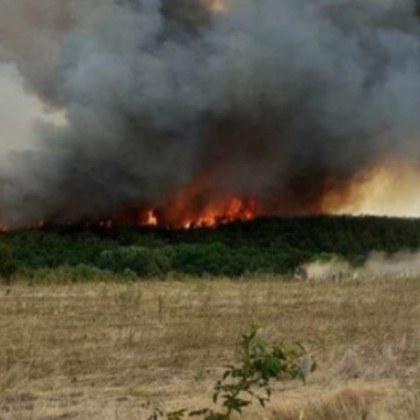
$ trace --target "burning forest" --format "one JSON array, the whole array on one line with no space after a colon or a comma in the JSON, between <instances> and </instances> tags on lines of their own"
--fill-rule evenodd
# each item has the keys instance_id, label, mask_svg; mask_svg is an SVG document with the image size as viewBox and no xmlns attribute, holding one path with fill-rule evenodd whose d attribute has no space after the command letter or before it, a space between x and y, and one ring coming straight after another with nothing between
<instances>
[{"instance_id":1,"label":"burning forest","mask_svg":"<svg viewBox=\"0 0 420 420\"><path fill-rule=\"evenodd\" d=\"M267 418L420 420L420 281L420 37L420 0L0 0L0 419L106 419Z\"/></svg>"},{"instance_id":2,"label":"burning forest","mask_svg":"<svg viewBox=\"0 0 420 420\"><path fill-rule=\"evenodd\" d=\"M420 205L415 194L420 172L420 26L417 3L412 0L257 0L47 0L0 0L0 76L12 82L12 76L3 69L13 67L14 77L50 118L38 120L32 131L30 144L2 155L0 170L0 223L6 229L37 225L44 222L75 223L90 221L110 227L114 224L179 228L210 227L233 221L247 221L259 216L359 212L420 215ZM4 122L10 137L2 139L4 147L13 142L17 125L14 118ZM24 111L11 105L10 115Z\"/></svg>"}]
</instances>

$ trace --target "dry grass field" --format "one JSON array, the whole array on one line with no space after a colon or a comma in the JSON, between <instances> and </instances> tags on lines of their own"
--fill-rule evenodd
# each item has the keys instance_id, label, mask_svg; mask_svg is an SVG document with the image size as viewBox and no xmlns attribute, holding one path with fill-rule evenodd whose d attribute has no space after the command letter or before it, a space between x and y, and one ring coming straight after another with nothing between
<instances>
[{"instance_id":1,"label":"dry grass field","mask_svg":"<svg viewBox=\"0 0 420 420\"><path fill-rule=\"evenodd\" d=\"M262 336L271 341L303 342L318 361L318 368L305 385L297 381L276 385L272 403L265 411L254 406L244 417L252 419L349 419L388 419L403 420L420 419L420 279L378 280L363 278L337 282L288 282L278 278L254 278L239 281L219 280L197 280L127 284L96 283L88 284L31 286L23 282L0 288L0 419L138 419L147 418L141 403L150 400L172 409L184 407L197 408L209 405L212 386L226 364L235 360L240 333L249 331L251 325L258 325Z\"/></svg>"}]
</instances>

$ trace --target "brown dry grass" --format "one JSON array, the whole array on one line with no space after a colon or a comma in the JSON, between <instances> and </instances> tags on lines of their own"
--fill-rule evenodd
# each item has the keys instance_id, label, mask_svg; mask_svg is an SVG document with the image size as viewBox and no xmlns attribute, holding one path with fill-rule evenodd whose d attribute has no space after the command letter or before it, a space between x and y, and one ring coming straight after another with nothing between
<instances>
[{"instance_id":1,"label":"brown dry grass","mask_svg":"<svg viewBox=\"0 0 420 420\"><path fill-rule=\"evenodd\" d=\"M0 286L0 419L51 419L55 418L124 419L146 418L141 406L145 400L157 401L171 408L207 406L212 385L226 363L233 361L239 336L253 325L260 325L262 335L272 341L303 341L318 360L318 369L304 386L298 382L278 385L271 407L263 412L256 407L248 413L248 418L297 419L349 419L420 419L420 280L376 281L361 279L338 283L309 283L285 282L278 278L264 279L253 278L241 281L217 280L193 280L182 282L145 282L134 284L24 285Z\"/></svg>"}]
</instances>

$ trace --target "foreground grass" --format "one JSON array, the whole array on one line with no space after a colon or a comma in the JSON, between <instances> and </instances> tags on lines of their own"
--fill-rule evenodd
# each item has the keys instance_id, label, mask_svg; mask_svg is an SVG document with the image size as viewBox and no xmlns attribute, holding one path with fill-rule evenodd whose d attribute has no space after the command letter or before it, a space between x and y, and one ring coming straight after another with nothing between
<instances>
[{"instance_id":1,"label":"foreground grass","mask_svg":"<svg viewBox=\"0 0 420 420\"><path fill-rule=\"evenodd\" d=\"M332 283L285 282L275 278L263 279L254 278L245 281L207 280L180 282L146 282L129 284L97 283L90 284L29 286L22 283L0 287L0 419L53 418L141 419L147 416L140 406L148 399L172 408L207 406L209 393L225 364L235 360L239 335L254 325L260 326L262 335L270 341L303 341L318 361L318 369L304 386L298 382L279 385L269 409L262 412L256 407L248 414L248 418L297 419L420 419L420 279L389 281L361 279Z\"/></svg>"}]
</instances>

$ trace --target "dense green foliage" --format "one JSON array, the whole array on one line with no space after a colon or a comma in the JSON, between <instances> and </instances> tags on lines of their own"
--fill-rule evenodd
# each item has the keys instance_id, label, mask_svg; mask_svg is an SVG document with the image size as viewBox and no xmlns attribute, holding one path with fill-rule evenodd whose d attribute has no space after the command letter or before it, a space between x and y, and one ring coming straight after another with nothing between
<instances>
[{"instance_id":1,"label":"dense green foliage","mask_svg":"<svg viewBox=\"0 0 420 420\"><path fill-rule=\"evenodd\" d=\"M12 248L8 245L4 243L0 243L0 276L8 281L12 275L17 271L17 265L14 258Z\"/></svg>"},{"instance_id":2,"label":"dense green foliage","mask_svg":"<svg viewBox=\"0 0 420 420\"><path fill-rule=\"evenodd\" d=\"M43 230L12 232L0 236L0 276L10 277L16 268L21 272L32 273L59 267L67 267L75 278L80 273L80 279L89 279L104 273L125 273L128 277L161 277L171 273L198 275L215 275L240 276L249 273L287 273L303 262L316 258L324 258L332 254L343 257L356 264L363 261L372 250L391 253L401 250L417 250L420 245L420 220L370 217L320 217L267 218L245 223L237 223L221 226L216 229L201 229L185 231L176 231L153 229L123 229L103 230L96 228L82 228L75 226L51 226Z\"/></svg>"},{"instance_id":3,"label":"dense green foliage","mask_svg":"<svg viewBox=\"0 0 420 420\"><path fill-rule=\"evenodd\" d=\"M172 259L173 251L171 247L165 246L158 248L149 248L137 246L130 246L122 247L122 246L115 249L106 250L101 252L95 263L101 268L115 272L124 272L124 270L130 270L142 277L150 277L168 274L172 267Z\"/></svg>"}]
</instances>

